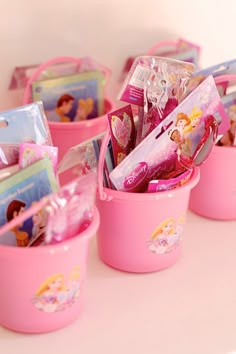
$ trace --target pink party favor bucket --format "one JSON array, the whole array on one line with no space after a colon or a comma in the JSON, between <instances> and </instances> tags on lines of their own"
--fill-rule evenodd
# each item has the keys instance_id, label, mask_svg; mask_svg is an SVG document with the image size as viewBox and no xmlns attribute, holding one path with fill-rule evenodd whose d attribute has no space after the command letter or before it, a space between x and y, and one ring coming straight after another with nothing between
<instances>
[{"instance_id":1,"label":"pink party favor bucket","mask_svg":"<svg viewBox=\"0 0 236 354\"><path fill-rule=\"evenodd\" d=\"M201 177L200 181L196 187L192 190L190 197L190 202L189 206L192 211L204 217L220 220L236 220L236 170L235 166L236 160L236 147L214 146L213 150L204 164L200 166ZM217 84L233 81L236 82L236 75L224 75L216 78L215 80Z\"/></svg>"},{"instance_id":2,"label":"pink party favor bucket","mask_svg":"<svg viewBox=\"0 0 236 354\"><path fill-rule=\"evenodd\" d=\"M84 121L78 122L63 123L49 122L49 126L52 138L53 145L58 147L59 155L59 163L65 154L70 148L79 144L105 131L107 127L107 118L106 113L110 112L115 108L114 104L110 101L106 99L104 102L105 114L102 116ZM59 176L61 186L69 182L76 177L76 169L72 169L64 172Z\"/></svg>"},{"instance_id":3,"label":"pink party favor bucket","mask_svg":"<svg viewBox=\"0 0 236 354\"><path fill-rule=\"evenodd\" d=\"M236 169L235 165L236 161L236 147L225 147L215 146L212 151L207 160L200 168L201 174L201 178L199 183L191 192L189 208L195 213L208 218L220 220L236 220Z\"/></svg>"},{"instance_id":4,"label":"pink party favor bucket","mask_svg":"<svg viewBox=\"0 0 236 354\"><path fill-rule=\"evenodd\" d=\"M177 261L180 255L182 239L187 210L189 201L190 191L197 183L199 179L199 169L195 167L192 177L185 185L169 191L153 193L132 193L122 192L106 188L103 188L102 174L103 168L104 155L109 138L109 132L105 136L101 150L98 171L98 183L97 206L99 210L101 220L97 236L98 249L101 260L108 265L123 271L141 273L157 271L169 267Z\"/></svg>"},{"instance_id":5,"label":"pink party favor bucket","mask_svg":"<svg viewBox=\"0 0 236 354\"><path fill-rule=\"evenodd\" d=\"M0 281L1 285L0 298L0 325L15 331L29 333L40 333L52 331L63 327L75 320L78 316L82 306L85 287L89 241L92 236L95 235L99 224L99 215L97 210L95 210L94 219L88 228L78 236L56 245L26 248L4 246L0 246Z\"/></svg>"},{"instance_id":6,"label":"pink party favor bucket","mask_svg":"<svg viewBox=\"0 0 236 354\"><path fill-rule=\"evenodd\" d=\"M68 149L105 131L107 127L107 119L106 114L115 109L115 105L113 101L105 97L104 104L104 115L83 121L73 122L58 122L48 121L49 126L52 138L53 145L58 147L59 155L59 163L68 150ZM49 67L56 64L67 62L75 63L79 67L82 59L70 57L58 57L41 64L33 74L27 83L23 100L23 105L32 102L31 91L31 86L33 82L37 80L40 74ZM59 175L61 186L69 182L76 177L76 169L72 170L69 170ZM106 83L110 74L108 69L100 64L98 64L100 69L104 73L105 81Z\"/></svg>"}]
</instances>

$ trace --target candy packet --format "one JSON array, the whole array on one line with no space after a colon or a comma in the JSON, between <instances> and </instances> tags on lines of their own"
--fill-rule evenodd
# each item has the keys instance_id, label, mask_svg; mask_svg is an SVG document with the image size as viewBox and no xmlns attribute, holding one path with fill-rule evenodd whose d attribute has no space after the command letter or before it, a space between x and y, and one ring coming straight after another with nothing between
<instances>
[{"instance_id":1,"label":"candy packet","mask_svg":"<svg viewBox=\"0 0 236 354\"><path fill-rule=\"evenodd\" d=\"M107 114L109 125L111 137L111 141L115 167L131 152L135 145L135 128L133 114L132 110L131 105L129 105Z\"/></svg>"},{"instance_id":2,"label":"candy packet","mask_svg":"<svg viewBox=\"0 0 236 354\"><path fill-rule=\"evenodd\" d=\"M222 113L222 120L227 122L227 118L218 92L212 76L209 76L183 101L123 160L110 174L110 178L116 189L129 192L133 192L146 191L148 183L154 179L167 179L171 175L173 179L173 170L177 176L185 168L192 168L194 165L202 163L206 158L212 149L216 136L218 125L213 115L219 111ZM225 122L224 125L227 131L229 123Z\"/></svg>"},{"instance_id":3,"label":"candy packet","mask_svg":"<svg viewBox=\"0 0 236 354\"><path fill-rule=\"evenodd\" d=\"M186 91L186 87L195 68L193 64L189 63L166 58L151 56L141 56L136 58L126 78L118 96L119 100L140 106L144 106L144 82L151 79L154 74L159 78L156 88L158 99L164 95L168 94L170 92L178 101Z\"/></svg>"}]
</instances>

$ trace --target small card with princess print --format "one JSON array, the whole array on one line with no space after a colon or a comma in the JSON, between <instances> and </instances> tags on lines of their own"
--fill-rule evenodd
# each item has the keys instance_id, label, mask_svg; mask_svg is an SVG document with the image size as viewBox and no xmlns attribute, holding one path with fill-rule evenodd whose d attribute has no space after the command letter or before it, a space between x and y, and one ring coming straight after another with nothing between
<instances>
[{"instance_id":1,"label":"small card with princess print","mask_svg":"<svg viewBox=\"0 0 236 354\"><path fill-rule=\"evenodd\" d=\"M44 197L50 194L58 189L58 184L53 170L51 161L48 159L42 159L23 169L0 182L0 228L15 218L21 215L26 210ZM23 224L18 225L0 237L0 243L5 245L27 247L32 237L34 237L37 230L42 226L41 221L38 214L31 218Z\"/></svg>"},{"instance_id":2,"label":"small card with princess print","mask_svg":"<svg viewBox=\"0 0 236 354\"><path fill-rule=\"evenodd\" d=\"M58 122L82 121L100 116L104 113L104 98L103 89L104 77L101 71L90 71L51 79L32 82L32 94L34 101L40 100L43 102L47 117L49 121Z\"/></svg>"}]
</instances>

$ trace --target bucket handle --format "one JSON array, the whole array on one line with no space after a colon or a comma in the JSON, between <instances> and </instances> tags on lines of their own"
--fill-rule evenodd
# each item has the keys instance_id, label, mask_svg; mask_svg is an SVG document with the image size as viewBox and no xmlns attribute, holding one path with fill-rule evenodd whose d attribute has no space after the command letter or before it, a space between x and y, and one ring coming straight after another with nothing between
<instances>
[{"instance_id":1,"label":"bucket handle","mask_svg":"<svg viewBox=\"0 0 236 354\"><path fill-rule=\"evenodd\" d=\"M171 41L165 40L167 41L162 41L158 42L151 47L146 53L146 55L151 55L155 54L155 52L159 49L170 46L178 47L177 46L178 43L175 41Z\"/></svg>"},{"instance_id":2,"label":"bucket handle","mask_svg":"<svg viewBox=\"0 0 236 354\"><path fill-rule=\"evenodd\" d=\"M101 200L105 200L106 198L106 194L103 187L103 173L105 157L108 145L110 138L110 132L107 128L107 130L103 138L100 151L98 165L98 191L99 197Z\"/></svg>"},{"instance_id":3,"label":"bucket handle","mask_svg":"<svg viewBox=\"0 0 236 354\"><path fill-rule=\"evenodd\" d=\"M234 81L236 82L236 74L227 74L229 75L224 75L218 76L214 78L216 84L220 84L225 82Z\"/></svg>"},{"instance_id":4,"label":"bucket handle","mask_svg":"<svg viewBox=\"0 0 236 354\"><path fill-rule=\"evenodd\" d=\"M78 67L80 66L82 59L68 56L59 56L61 57L56 57L46 61L40 65L36 69L28 80L26 84L26 85L23 97L23 105L25 105L31 102L31 86L33 82L37 80L39 76L42 72L43 71L49 67L56 64L68 62L74 63L78 65ZM96 62L96 65L101 68L102 73L103 72L104 76L105 86L108 82L109 77L110 79L111 72L108 68L101 64Z\"/></svg>"},{"instance_id":5,"label":"bucket handle","mask_svg":"<svg viewBox=\"0 0 236 354\"><path fill-rule=\"evenodd\" d=\"M39 76L42 72L43 71L52 65L66 62L70 62L80 65L81 60L73 57L61 56L62 57L57 57L46 61L37 67L37 69L36 69L28 80L26 84L26 87L24 93L23 99L23 103L24 105L30 103L31 99L31 86L33 82L37 80Z\"/></svg>"}]
</instances>

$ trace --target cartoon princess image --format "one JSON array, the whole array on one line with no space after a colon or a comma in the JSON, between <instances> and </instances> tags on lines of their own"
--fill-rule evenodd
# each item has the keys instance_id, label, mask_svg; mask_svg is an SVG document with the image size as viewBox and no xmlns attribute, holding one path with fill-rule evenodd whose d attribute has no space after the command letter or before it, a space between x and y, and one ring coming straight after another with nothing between
<instances>
[{"instance_id":1,"label":"cartoon princess image","mask_svg":"<svg viewBox=\"0 0 236 354\"><path fill-rule=\"evenodd\" d=\"M76 117L75 115L74 121L83 121L87 119L89 115L93 112L94 106L94 100L90 97L86 99L80 99L78 100L78 104L76 112Z\"/></svg>"},{"instance_id":2,"label":"cartoon princess image","mask_svg":"<svg viewBox=\"0 0 236 354\"><path fill-rule=\"evenodd\" d=\"M183 137L185 136L181 136L181 134L179 130L177 129L175 129L171 131L170 130L169 135L170 139L176 143L178 147L177 152L178 155L191 156L191 140L188 138Z\"/></svg>"},{"instance_id":3,"label":"cartoon princess image","mask_svg":"<svg viewBox=\"0 0 236 354\"><path fill-rule=\"evenodd\" d=\"M34 163L37 159L37 155L35 150L30 148L26 148L23 153L22 156L22 166L23 168L28 166Z\"/></svg>"},{"instance_id":4,"label":"cartoon princess image","mask_svg":"<svg viewBox=\"0 0 236 354\"><path fill-rule=\"evenodd\" d=\"M161 222L155 230L151 236L148 246L149 250L157 254L162 254L170 252L177 247L179 243L183 233L183 228L184 218L180 217L178 221L176 222L174 218L170 217Z\"/></svg>"},{"instance_id":5,"label":"cartoon princess image","mask_svg":"<svg viewBox=\"0 0 236 354\"><path fill-rule=\"evenodd\" d=\"M76 265L72 270L69 276L68 283L66 287L65 276L61 273L54 274L50 276L41 284L32 300L33 303L38 310L46 312L52 312L61 311L71 306L78 300L80 293L80 267Z\"/></svg>"},{"instance_id":6,"label":"cartoon princess image","mask_svg":"<svg viewBox=\"0 0 236 354\"><path fill-rule=\"evenodd\" d=\"M202 118L201 120L203 112L202 111L197 109L197 107L194 107L192 110L191 114L189 115L190 123L185 129L184 132L186 134L195 130L201 126L203 130L204 128L204 121Z\"/></svg>"},{"instance_id":7,"label":"cartoon princess image","mask_svg":"<svg viewBox=\"0 0 236 354\"><path fill-rule=\"evenodd\" d=\"M193 156L196 150L199 143L205 132L205 122L202 116L202 111L194 107L190 115L189 116L183 113L179 113L177 116L175 125L181 134L178 134L175 130L170 133L170 138L178 144L178 149L177 153L180 155L189 156L187 157Z\"/></svg>"},{"instance_id":8,"label":"cartoon princess image","mask_svg":"<svg viewBox=\"0 0 236 354\"><path fill-rule=\"evenodd\" d=\"M71 306L76 300L79 296L80 290L80 269L79 267L75 267L72 271L69 277L69 284L67 288L67 299L66 301L67 305Z\"/></svg>"},{"instance_id":9,"label":"cartoon princess image","mask_svg":"<svg viewBox=\"0 0 236 354\"><path fill-rule=\"evenodd\" d=\"M47 215L44 209L40 209L39 211L32 216L33 227L32 230L32 237L30 241L29 246L37 246L44 242L44 236L46 228L47 222ZM32 205L36 204L36 202L33 202Z\"/></svg>"},{"instance_id":10,"label":"cartoon princess image","mask_svg":"<svg viewBox=\"0 0 236 354\"><path fill-rule=\"evenodd\" d=\"M179 113L178 114L175 122L175 126L177 127L181 134L183 133L185 128L190 125L191 121L187 114L181 112Z\"/></svg>"},{"instance_id":11,"label":"cartoon princess image","mask_svg":"<svg viewBox=\"0 0 236 354\"><path fill-rule=\"evenodd\" d=\"M59 273L52 275L45 280L41 285L37 291L34 299L34 303L36 307L40 310L47 312L55 312L62 299L65 301L65 296L59 296L61 295L65 295L66 290L64 282L64 275L60 273Z\"/></svg>"},{"instance_id":12,"label":"cartoon princess image","mask_svg":"<svg viewBox=\"0 0 236 354\"><path fill-rule=\"evenodd\" d=\"M159 254L167 253L166 252L168 248L168 238L172 235L174 235L175 230L174 226L175 222L174 218L167 218L162 222L160 223L151 236L151 240L149 245L149 249L153 252Z\"/></svg>"}]
</instances>

